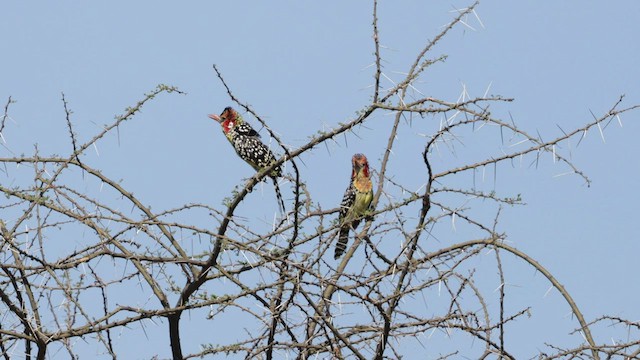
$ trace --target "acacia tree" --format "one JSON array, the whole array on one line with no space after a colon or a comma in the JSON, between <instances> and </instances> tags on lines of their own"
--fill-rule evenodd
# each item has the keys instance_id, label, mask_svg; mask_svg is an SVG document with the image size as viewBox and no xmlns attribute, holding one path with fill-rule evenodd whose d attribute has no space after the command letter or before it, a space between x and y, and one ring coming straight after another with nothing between
<instances>
[{"instance_id":1,"label":"acacia tree","mask_svg":"<svg viewBox=\"0 0 640 360\"><path fill-rule=\"evenodd\" d=\"M491 109L507 106L511 99L497 96L465 97L452 101L423 96L418 84L431 65L445 59L430 57L434 46L473 12L477 3L461 11L441 32L423 46L401 80L386 89L377 18L377 5L374 0L372 30L375 53L371 102L330 130L317 132L302 146L288 148L257 112L235 94L217 66L213 69L232 101L270 134L282 155L277 162L233 190L223 206L191 202L171 209L153 210L122 184L84 160L87 151L111 133L123 128L149 102L162 93L181 93L175 87L160 85L98 133L83 142L75 132L66 98L63 103L72 151L65 156L34 154L0 158L8 178L0 187L8 200L1 204L2 234L0 354L7 359L13 356L42 359L65 350L71 358L78 358L77 342L81 339L102 348L105 355L115 359L122 350L113 338L138 324L137 336L141 336L148 321L166 324L172 358L225 357L234 353L247 358L401 358L427 334L440 331L460 341L472 340L475 345L467 349L435 350L433 357L515 358L505 338L505 326L514 321L527 321L528 306L512 312L507 305L503 257L512 257L542 273L569 305L582 340L575 347L549 343L540 355L547 358L606 358L617 355L635 358L640 352L639 323L607 316L588 321L558 279L533 258L506 242L507 234L497 230L501 209L522 203L521 198L459 185L454 178L522 157L537 161L546 153L587 182L588 178L561 152L560 145L606 124L638 106L623 107L622 98L592 120L549 141L529 134L512 121L493 116ZM336 262L331 255L337 231L336 207L325 208L306 186L307 179L299 166L300 157L347 133L356 134L378 114L386 114L392 122L382 158L375 168L375 194L370 215L351 239L345 255ZM286 162L290 172L281 183L290 193L286 214L277 214L274 226L263 230L244 215L245 205L262 201L249 195L273 168ZM439 148L453 147L461 133L485 140L501 135L511 151L493 153L481 159L466 158L457 166L433 168L432 160ZM433 124L421 147L401 150L421 154L422 164L412 176L424 184L416 191L396 170L397 132L415 122ZM489 267L497 272L499 291L486 291L478 285L476 261L490 249L494 260ZM184 345L193 330L188 324L193 318L206 319L215 334L210 342L197 347ZM630 336L611 345L592 336L591 329L601 323L617 324L628 329ZM466 238L446 246L434 241L454 220ZM460 199L473 199L493 204L491 216L473 211L478 202L460 208ZM6 128L13 99L8 98L0 127L0 134ZM209 216L209 227L196 226L189 218ZM439 296L427 311L420 298ZM87 191L87 183L101 184L100 192ZM226 320L229 316L244 324L238 330ZM70 246L60 239L81 239Z\"/></svg>"}]
</instances>

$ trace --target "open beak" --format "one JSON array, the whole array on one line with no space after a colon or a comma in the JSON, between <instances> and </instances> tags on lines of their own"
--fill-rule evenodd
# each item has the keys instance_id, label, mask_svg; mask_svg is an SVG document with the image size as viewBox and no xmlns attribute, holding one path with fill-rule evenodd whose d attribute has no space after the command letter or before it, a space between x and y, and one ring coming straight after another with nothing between
<instances>
[{"instance_id":1,"label":"open beak","mask_svg":"<svg viewBox=\"0 0 640 360\"><path fill-rule=\"evenodd\" d=\"M212 114L208 114L208 117L218 122L222 121L221 120L219 115Z\"/></svg>"}]
</instances>

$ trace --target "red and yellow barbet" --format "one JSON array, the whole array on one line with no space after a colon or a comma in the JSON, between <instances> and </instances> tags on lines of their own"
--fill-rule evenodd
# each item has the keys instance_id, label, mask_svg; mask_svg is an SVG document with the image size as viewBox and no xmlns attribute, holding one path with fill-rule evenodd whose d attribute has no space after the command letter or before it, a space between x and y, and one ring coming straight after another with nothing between
<instances>
[{"instance_id":1,"label":"red and yellow barbet","mask_svg":"<svg viewBox=\"0 0 640 360\"><path fill-rule=\"evenodd\" d=\"M269 148L261 141L260 136L249 124L245 122L241 115L232 108L227 106L220 115L210 114L209 117L221 124L223 132L235 150L239 157L245 161L257 171L261 171L276 162L276 158ZM267 174L273 179L278 200L284 213L284 202L276 179L282 175L282 171L280 166L276 166Z\"/></svg>"},{"instance_id":2,"label":"red and yellow barbet","mask_svg":"<svg viewBox=\"0 0 640 360\"><path fill-rule=\"evenodd\" d=\"M339 220L340 225L339 236L334 255L336 259L342 255L346 249L350 229L356 229L363 218L369 210L373 197L373 186L370 178L369 165L366 156L362 154L355 154L352 158L352 172L350 184L345 193L340 207Z\"/></svg>"}]
</instances>

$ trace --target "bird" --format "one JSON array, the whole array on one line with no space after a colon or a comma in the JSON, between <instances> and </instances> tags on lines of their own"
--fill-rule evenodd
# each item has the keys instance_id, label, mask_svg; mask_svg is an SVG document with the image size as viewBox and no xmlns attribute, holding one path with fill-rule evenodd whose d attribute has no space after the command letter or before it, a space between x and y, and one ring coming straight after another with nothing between
<instances>
[{"instance_id":1,"label":"bird","mask_svg":"<svg viewBox=\"0 0 640 360\"><path fill-rule=\"evenodd\" d=\"M276 158L271 150L261 141L259 133L250 126L236 110L231 107L226 107L220 115L209 114L208 117L220 123L224 134L233 147L240 158L242 159L258 172L270 166L276 162ZM284 202L276 179L282 176L282 169L279 164L271 170L268 174L273 180L277 197L283 212L285 211Z\"/></svg>"},{"instance_id":2,"label":"bird","mask_svg":"<svg viewBox=\"0 0 640 360\"><path fill-rule=\"evenodd\" d=\"M373 186L370 176L368 160L365 155L358 153L353 155L352 160L352 171L350 183L344 195L340 206L339 219L340 227L338 241L335 248L334 258L337 259L345 252L350 229L356 229L363 218L369 210L373 197Z\"/></svg>"}]
</instances>

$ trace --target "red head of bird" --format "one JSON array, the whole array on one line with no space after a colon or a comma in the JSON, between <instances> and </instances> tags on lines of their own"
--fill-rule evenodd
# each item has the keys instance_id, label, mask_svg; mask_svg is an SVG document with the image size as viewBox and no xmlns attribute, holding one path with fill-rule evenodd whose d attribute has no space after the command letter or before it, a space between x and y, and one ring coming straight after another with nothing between
<instances>
[{"instance_id":1,"label":"red head of bird","mask_svg":"<svg viewBox=\"0 0 640 360\"><path fill-rule=\"evenodd\" d=\"M208 117L220 123L223 129L223 132L226 134L235 127L235 126L243 121L242 117L231 107L226 107L220 115L210 114L209 113Z\"/></svg>"},{"instance_id":2,"label":"red head of bird","mask_svg":"<svg viewBox=\"0 0 640 360\"><path fill-rule=\"evenodd\" d=\"M355 178L358 173L362 170L362 174L365 178L369 178L369 168L368 161L365 155L361 154L362 153L358 153L352 156L352 178Z\"/></svg>"}]
</instances>

